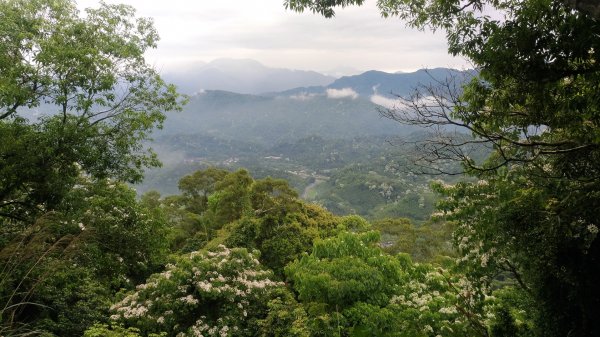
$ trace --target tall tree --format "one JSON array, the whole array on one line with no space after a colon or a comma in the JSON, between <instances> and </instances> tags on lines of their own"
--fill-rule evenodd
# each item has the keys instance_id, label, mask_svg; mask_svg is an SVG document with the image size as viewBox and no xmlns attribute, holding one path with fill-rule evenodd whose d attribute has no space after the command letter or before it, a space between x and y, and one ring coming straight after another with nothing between
<instances>
[{"instance_id":1,"label":"tall tree","mask_svg":"<svg viewBox=\"0 0 600 337\"><path fill-rule=\"evenodd\" d=\"M143 167L159 165L156 155L142 147L142 141L148 137L151 130L162 125L165 111L179 110L183 102L173 86L165 83L154 69L145 62L144 52L157 46L158 36L150 19L136 18L134 9L128 6L102 4L96 9L87 9L85 15L80 14L72 0L10 0L0 2L0 140L0 216L5 219L26 220L38 212L52 207L59 202L81 173L98 178L111 177L135 182L141 179ZM35 121L27 121L34 112L42 112L44 116Z\"/></svg>"},{"instance_id":2,"label":"tall tree","mask_svg":"<svg viewBox=\"0 0 600 337\"><path fill-rule=\"evenodd\" d=\"M407 99L403 109L384 111L385 115L399 122L430 126L438 130L420 149L426 152L426 166L453 159L462 162L467 172L482 179L480 184L460 184L454 187L439 187L449 198L441 207L458 223L457 244L470 264L465 270L473 276L483 277L483 268L492 276L501 271L509 271L536 303L537 334L541 336L583 336L600 335L600 326L596 309L600 304L600 290L596 285L600 280L598 230L598 212L600 200L600 66L597 61L600 44L600 23L596 3L591 1L529 0L378 0L378 5L384 17L397 16L407 21L411 27L445 30L451 54L465 57L475 65L479 73L462 88L453 79L440 80L440 86L423 88ZM308 9L331 18L336 6L361 5L363 0L287 0L285 6L298 11ZM487 146L491 154L485 161L476 162L467 151L474 145ZM473 135L471 139L451 137L445 131L463 127Z\"/></svg>"}]
</instances>

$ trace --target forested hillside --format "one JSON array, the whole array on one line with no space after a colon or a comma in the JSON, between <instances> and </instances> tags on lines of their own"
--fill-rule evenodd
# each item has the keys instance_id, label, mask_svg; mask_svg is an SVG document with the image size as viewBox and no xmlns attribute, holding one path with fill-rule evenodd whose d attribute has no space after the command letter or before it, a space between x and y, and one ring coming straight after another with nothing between
<instances>
[{"instance_id":1,"label":"forested hillside","mask_svg":"<svg viewBox=\"0 0 600 337\"><path fill-rule=\"evenodd\" d=\"M164 167L147 171L145 181L135 186L140 194L154 189L164 195L177 194L177 181L182 176L212 166L233 170L241 168L249 169L254 176L262 178L271 177L285 179L302 199L320 204L338 216L356 214L371 219L379 219L389 217L404 217L420 223L428 219L434 208L437 197L430 188L430 183L441 178L436 175L420 174L417 167L411 165L410 156L405 149L389 142L395 138L388 136L378 136L335 139L329 139L313 136L284 142L269 146L263 144L238 141L225 141L215 137L192 134L157 137L154 144L159 144L159 157L163 159ZM427 135L416 132L410 137L418 139ZM456 181L458 177L443 177L446 182ZM453 165L455 169L459 169L459 165Z\"/></svg>"},{"instance_id":2,"label":"forested hillside","mask_svg":"<svg viewBox=\"0 0 600 337\"><path fill-rule=\"evenodd\" d=\"M89 337L285 336L494 337L599 337L600 278L598 233L600 201L599 91L600 11L593 1L517 0L432 1L378 0L378 9L384 17L401 19L414 28L445 32L450 53L468 59L477 71L444 71L449 75L418 83L399 98L376 91L397 87L396 78L423 78L424 72L397 74L373 72L338 79L328 86L257 95L208 90L189 97L180 94L146 60L147 52L158 47L159 37L152 19L137 16L134 7L104 3L80 13L72 0L3 0L0 9L0 336ZM332 19L339 8L364 4L363 0L285 0L283 7L298 12L309 11Z\"/></svg>"},{"instance_id":3,"label":"forested hillside","mask_svg":"<svg viewBox=\"0 0 600 337\"><path fill-rule=\"evenodd\" d=\"M251 95L209 90L193 96L181 112L171 115L150 144L157 152L164 165L161 169L147 171L145 181L135 187L140 192L156 190L165 195L177 193L176 182L183 175L211 166L216 166L228 169L248 168L259 178L270 176L287 179L303 199L318 203L338 215L356 214L373 219L389 217L406 217L418 222L427 221L437 199L429 188L429 182L441 177L430 175L418 175L419 168L411 167L411 158L417 155L410 146L398 146L398 141L409 142L430 137L430 133L419 128L391 122L382 116L386 103L394 102L394 95L408 96L419 87L426 87L451 75L460 84L472 77L474 72L463 72L447 69L432 69L403 74L392 74L373 71L350 77L343 77L326 87L299 88L266 95ZM482 147L472 154L478 158L489 151ZM460 165L444 164L457 170ZM442 177L448 181L455 181L453 177ZM455 132L455 128L448 128L447 133Z\"/></svg>"}]
</instances>

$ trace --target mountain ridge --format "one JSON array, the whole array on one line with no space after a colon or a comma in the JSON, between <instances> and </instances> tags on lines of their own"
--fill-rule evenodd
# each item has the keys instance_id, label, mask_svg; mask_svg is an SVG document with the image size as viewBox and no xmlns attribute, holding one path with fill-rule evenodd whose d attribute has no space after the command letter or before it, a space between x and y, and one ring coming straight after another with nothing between
<instances>
[{"instance_id":1,"label":"mountain ridge","mask_svg":"<svg viewBox=\"0 0 600 337\"><path fill-rule=\"evenodd\" d=\"M322 85L327 85L334 81L335 77L329 76L313 71L297 70L282 68L274 68L266 66L257 61L250 59L232 59L220 58L207 63L191 66L176 72L168 72L163 75L164 79L175 84L182 93L192 94L206 90L221 90L247 94L259 94L265 92L285 90L303 86Z\"/></svg>"},{"instance_id":2,"label":"mountain ridge","mask_svg":"<svg viewBox=\"0 0 600 337\"><path fill-rule=\"evenodd\" d=\"M406 73L389 73L377 70L369 70L357 75L347 76L340 77L330 84L326 86L313 86L301 87L275 92L266 93L265 95L274 96L290 96L304 94L319 94L326 95L328 89L333 89L338 90L350 88L360 96L367 98L375 95L379 95L388 98L395 98L399 96L406 96L410 94L418 87L424 85L435 85L437 82L442 81L449 77L455 77L462 81L464 77L474 73L473 69L464 71L448 68L434 68L432 69L421 69L414 72Z\"/></svg>"}]
</instances>

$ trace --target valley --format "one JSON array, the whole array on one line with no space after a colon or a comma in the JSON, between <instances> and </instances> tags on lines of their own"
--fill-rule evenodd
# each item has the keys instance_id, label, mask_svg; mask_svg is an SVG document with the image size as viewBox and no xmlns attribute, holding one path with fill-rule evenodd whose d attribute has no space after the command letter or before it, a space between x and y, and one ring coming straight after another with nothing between
<instances>
[{"instance_id":1,"label":"valley","mask_svg":"<svg viewBox=\"0 0 600 337\"><path fill-rule=\"evenodd\" d=\"M272 177L286 179L303 199L319 204L338 215L356 214L371 219L394 217L405 217L419 223L427 220L437 199L429 187L430 181L440 177L416 174L411 169L411 159L407 149L394 144L401 140L427 138L427 132L414 126L403 125L382 117L380 111L391 107L402 97L408 96L415 90L452 76L468 76L469 72L441 69L422 70L412 73L393 74L377 71L369 71L358 75L342 77L325 86L309 86L262 94L246 94L220 90L205 90L190 96L189 101L183 111L169 115L163 129L155 133L154 140L150 145L158 153L164 167L147 171L145 181L136 187L139 193L155 190L165 195L178 193L176 181L183 175L213 166L231 170L246 168L257 178Z\"/></svg>"}]
</instances>

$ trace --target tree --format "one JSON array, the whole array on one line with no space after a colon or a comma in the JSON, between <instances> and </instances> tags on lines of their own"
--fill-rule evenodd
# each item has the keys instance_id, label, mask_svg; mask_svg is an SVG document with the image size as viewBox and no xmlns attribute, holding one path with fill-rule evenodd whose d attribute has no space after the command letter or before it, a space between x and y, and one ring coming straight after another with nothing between
<instances>
[{"instance_id":1,"label":"tree","mask_svg":"<svg viewBox=\"0 0 600 337\"><path fill-rule=\"evenodd\" d=\"M364 0L287 0L283 3L286 8L301 12L308 8L314 13L318 13L326 17L330 18L335 15L334 7L346 7L352 5L362 5ZM421 7L425 4L430 5L436 5L436 8L429 7L432 9L436 9L440 11L447 11L456 14L460 11L470 7L481 10L483 6L487 1L472 1L462 4L457 1L447 1L436 4L429 2L414 3L415 8ZM596 18L600 18L600 5L593 0L562 0L561 2L572 9L583 12ZM378 0L377 4L382 11L383 16L394 15L398 15L399 13L392 10L395 8L399 8L404 5L409 6L411 5L409 0ZM493 6L497 6L503 2L498 1L493 3ZM426 20L429 18L421 18Z\"/></svg>"},{"instance_id":2,"label":"tree","mask_svg":"<svg viewBox=\"0 0 600 337\"><path fill-rule=\"evenodd\" d=\"M482 275L486 269L488 278L508 271L534 302L536 334L542 336L587 336L600 334L600 324L595 310L600 304L600 290L596 285L600 281L597 213L600 197L600 99L598 88L600 81L600 65L597 61L600 44L600 24L597 4L591 1L527 0L420 1L406 0L379 0L378 5L384 17L398 16L414 27L445 30L451 54L466 57L479 71L464 87L454 79L439 79L439 85L422 88L403 100L403 108L383 111L384 115L399 122L427 126L436 131L420 148L424 153L425 164L437 171L441 166L432 164L454 160L461 162L467 173L482 179L480 184L461 183L454 187L439 187L449 198L440 206L458 226L456 243L469 267L464 271L473 277ZM312 1L308 0L288 0L285 6L295 10L309 9L327 16L334 16L334 6L362 4L361 0ZM485 146L491 154L483 161L475 161L468 151L479 146ZM448 130L465 129L472 137L459 137Z\"/></svg>"},{"instance_id":3,"label":"tree","mask_svg":"<svg viewBox=\"0 0 600 337\"><path fill-rule=\"evenodd\" d=\"M214 192L215 192L216 186L229 172L215 167L210 167L205 170L199 170L180 179L178 186L185 200L187 210L194 213L199 214L203 213L206 210L208 202L208 196Z\"/></svg>"},{"instance_id":4,"label":"tree","mask_svg":"<svg viewBox=\"0 0 600 337\"><path fill-rule=\"evenodd\" d=\"M336 237L315 241L312 252L289 264L285 269L291 285L298 294L299 302L305 306L308 317L307 327L314 336L435 336L439 334L446 336L488 336L484 328L481 302L474 296L461 294L473 293L473 287L438 266L413 264L407 254L392 256L385 254L375 245L380 241L378 232L353 233L343 232Z\"/></svg>"},{"instance_id":5,"label":"tree","mask_svg":"<svg viewBox=\"0 0 600 337\"><path fill-rule=\"evenodd\" d=\"M0 109L0 154L3 164L0 170L0 216L15 221L27 220L39 212L55 206L74 183L78 175L85 174L98 178L110 177L130 181L140 181L144 166L156 166L160 163L152 152L144 150L141 142L148 137L151 130L162 125L165 111L180 109L183 101L172 85L166 84L144 60L145 51L156 46L158 36L150 19L136 18L134 9L128 6L103 4L97 9L87 9L85 17L80 15L73 1L67 0L12 0L0 2ZM33 123L25 118L33 111L43 111L43 116Z\"/></svg>"},{"instance_id":6,"label":"tree","mask_svg":"<svg viewBox=\"0 0 600 337\"><path fill-rule=\"evenodd\" d=\"M218 227L222 227L225 224L241 218L243 214L251 209L250 194L250 188L254 181L247 170L240 169L228 174L215 184L216 193L211 194L208 200L208 209L210 212L211 222Z\"/></svg>"},{"instance_id":7,"label":"tree","mask_svg":"<svg viewBox=\"0 0 600 337\"><path fill-rule=\"evenodd\" d=\"M276 276L283 276L283 269L285 265L297 258L303 253L309 252L315 238L332 236L346 225L319 206L306 204L297 199L297 192L290 188L286 181L267 177L267 178L253 181L249 190L250 210L240 218L224 227L223 238L226 245L233 247L242 247L257 249L261 252L261 263L273 270ZM246 197L240 194L241 199Z\"/></svg>"},{"instance_id":8,"label":"tree","mask_svg":"<svg viewBox=\"0 0 600 337\"><path fill-rule=\"evenodd\" d=\"M125 184L108 181L91 181L82 178L57 209L38 218L34 225L22 231L0 249L0 263L2 267L0 286L1 301L0 314L2 321L0 328L3 334L27 329L62 336L78 336L94 322L105 321L113 294L122 289L131 289L161 267L165 260L168 244L166 239L167 225L157 210L146 207L136 201L135 191Z\"/></svg>"},{"instance_id":9,"label":"tree","mask_svg":"<svg viewBox=\"0 0 600 337\"><path fill-rule=\"evenodd\" d=\"M431 222L422 224L418 226L414 225L407 218L389 219L390 218L373 221L373 229L380 231L382 236L382 249L389 254L405 253L410 255L413 260L417 262L431 262L440 256L451 256L455 255L450 243L452 229L445 223L439 223Z\"/></svg>"},{"instance_id":10,"label":"tree","mask_svg":"<svg viewBox=\"0 0 600 337\"><path fill-rule=\"evenodd\" d=\"M258 320L267 317L268 310L267 303L285 290L283 282L272 281L272 272L261 266L257 259L258 252L250 252L242 248L229 249L224 246L220 246L213 250L204 253L196 252L179 257L174 264L169 264L164 272L152 275L146 282L137 286L137 290L128 294L113 306L111 319L139 329L146 333L158 333L165 332L165 336L257 336L259 331Z\"/></svg>"},{"instance_id":11,"label":"tree","mask_svg":"<svg viewBox=\"0 0 600 337\"><path fill-rule=\"evenodd\" d=\"M459 80L439 79L440 86L424 88L405 100L403 108L384 111L384 115L402 123L442 127L459 127L475 135L475 140L449 138L437 133L422 150L429 151L432 159L452 159L462 161L470 170L492 170L500 166L534 161L539 158L567 158L580 170L586 167L589 175L596 175L596 168L589 167L598 146L598 129L594 126L599 117L596 111L598 103L595 87L600 66L596 62L599 40L595 37L600 27L596 18L565 6L562 2L549 0L537 1L497 1L477 0L464 3L449 0L441 1L379 0L378 5L384 17L397 16L407 21L410 26L446 30L450 54L465 57L475 65L479 73L463 89ZM364 1L355 0L321 1L289 0L285 6L300 11L307 8L322 13L336 6L359 5ZM494 152L494 160L479 166L461 148L466 144L487 144ZM488 13L490 8L498 12L492 18Z\"/></svg>"}]
</instances>

